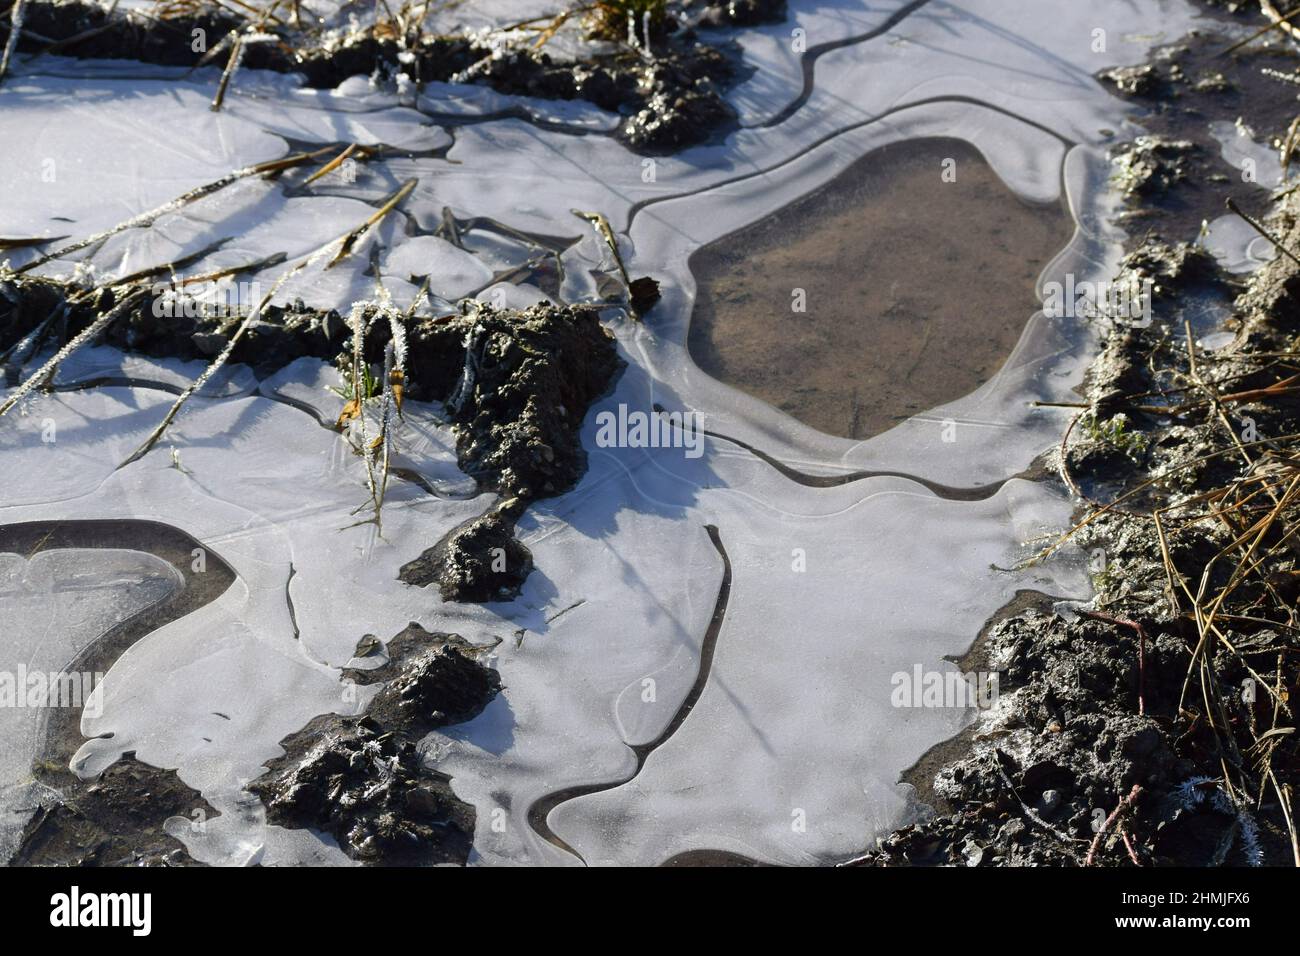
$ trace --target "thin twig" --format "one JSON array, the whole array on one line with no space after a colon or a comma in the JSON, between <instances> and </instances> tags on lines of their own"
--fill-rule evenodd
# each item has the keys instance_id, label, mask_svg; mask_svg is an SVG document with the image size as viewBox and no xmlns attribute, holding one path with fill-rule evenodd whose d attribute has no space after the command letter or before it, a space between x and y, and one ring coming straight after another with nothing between
<instances>
[{"instance_id":1,"label":"thin twig","mask_svg":"<svg viewBox=\"0 0 1300 956\"><path fill-rule=\"evenodd\" d=\"M1092 865L1103 838L1108 828L1118 819L1122 812L1131 807L1143 790L1140 785L1134 785L1129 794L1119 802L1115 808L1107 817L1093 838L1083 864L1086 867Z\"/></svg>"},{"instance_id":2,"label":"thin twig","mask_svg":"<svg viewBox=\"0 0 1300 956\"><path fill-rule=\"evenodd\" d=\"M144 296L146 290L136 290L125 297L113 308L99 317L80 333L65 345L21 385L14 392L0 407L0 416L2 416L17 404L68 356L91 340L124 314Z\"/></svg>"}]
</instances>

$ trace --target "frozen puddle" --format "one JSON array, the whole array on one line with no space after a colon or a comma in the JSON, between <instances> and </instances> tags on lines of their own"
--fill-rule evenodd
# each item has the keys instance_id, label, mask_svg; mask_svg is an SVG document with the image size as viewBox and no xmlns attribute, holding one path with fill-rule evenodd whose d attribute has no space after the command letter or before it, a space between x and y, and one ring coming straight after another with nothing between
<instances>
[{"instance_id":1,"label":"frozen puddle","mask_svg":"<svg viewBox=\"0 0 1300 956\"><path fill-rule=\"evenodd\" d=\"M91 776L127 752L176 773L220 812L202 835L174 830L197 859L217 864L348 862L331 840L272 826L245 787L280 750L278 742L321 713L357 714L367 701L339 679L365 633L387 640L412 622L491 645L506 689L477 719L429 736L428 758L477 809L476 863L660 863L681 855L717 850L771 863L826 863L852 855L916 810L899 774L970 720L970 707L894 707L895 675L950 670L990 616L1026 588L1068 598L1087 594L1086 577L1072 563L1023 564L1069 520L1070 504L1049 486L1015 478L1059 438L1067 418L1031 402L1068 400L1094 344L1086 324L1043 316L1032 283L1108 278L1119 254L1103 148L1112 130L1129 131L1124 107L1090 78L1183 34L1191 18L1182 2L1008 5L1000 1L792 4L792 21L739 35L757 71L729 94L742 123L726 140L646 163L610 136L610 117L584 105L519 101L475 88L433 87L412 107L354 77L336 91L297 90L291 77L241 73L220 114L207 110L218 74L42 57L19 64L0 92L6 232L23 236L88 236L238 168L307 147L392 146L343 178L292 192L275 180L248 179L41 271L118 277L188 257L193 275L266 259L264 289L306 252L354 227L403 181L418 180L408 199L333 270L300 272L283 296L341 310L374 292L373 257L400 308L429 274L437 308L463 294L511 304L600 301L618 269L578 209L607 215L631 273L659 278L665 296L643 324L605 313L629 367L582 432L590 469L574 491L533 505L519 525L537 567L514 602L460 607L397 581L397 568L492 502L461 475L439 408L411 404L399 443L408 479L391 483L381 535L352 516L366 496L363 464L322 424L339 414L332 370L306 359L259 383L238 369L189 403L158 450L118 470L163 415L190 368L98 350L63 368L54 393L35 395L0 421L6 476L0 523L147 518L179 529L230 566L232 582L209 602L138 637L103 678L101 712L83 714L73 767ZM790 302L791 286L806 288L816 322L819 290L840 299L825 320L868 315L852 342L818 335L826 377L789 362L771 393L724 369L729 347L755 347L752 369L787 361L754 329L726 336L721 380L692 361L691 324L697 298L718 310L725 280L691 258L818 192L888 174L912 185L880 197L893 217L919 189L907 167L882 173L891 156L934 158L957 158L957 184L934 177L933 210L948 188L983 184L949 219L996 282L947 290L925 234L907 234L884 265L846 238L844 277L792 279L812 258L749 273ZM597 416L655 409L701 413L707 435L689 447L649 448L597 443ZM939 324L908 382L939 379L933 391L904 388L916 329L887 334L888 306L912 259L907 309L926 325L962 319L944 309L958 301L981 315L962 328ZM57 658L105 622L83 607L87 627L60 633ZM867 227L847 206L824 214L848 236ZM29 579L32 558L7 556L2 580ZM797 376L823 390L786 414ZM21 617L56 613L24 585ZM790 255L826 241L793 225ZM104 614L128 614L128 596L104 596ZM807 54L790 55L794 28L807 32ZM1035 206L1069 210L1069 220L1031 212ZM469 237L455 249L447 223ZM27 804L5 797L10 818ZM37 253L11 249L15 266ZM944 364L960 348L960 373Z\"/></svg>"},{"instance_id":2,"label":"frozen puddle","mask_svg":"<svg viewBox=\"0 0 1300 956\"><path fill-rule=\"evenodd\" d=\"M99 710L94 692L103 673L73 665L85 650L114 627L172 596L182 585L181 576L170 564L148 553L123 549L49 549L31 556L4 550L3 531L0 527L0 601L5 611L5 667L0 672L0 795L5 813L0 818L0 849L11 850L16 820L11 815L14 803L29 799L31 761L42 757L39 745L43 725L48 725L51 709L71 713Z\"/></svg>"},{"instance_id":3,"label":"frozen puddle","mask_svg":"<svg viewBox=\"0 0 1300 956\"><path fill-rule=\"evenodd\" d=\"M1012 351L1036 302L1034 288L1039 273L1071 237L1068 214L1057 205L1030 206L1015 197L972 146L957 140L912 140L871 152L817 192L736 233L710 243L689 260L698 288L688 341L692 359L706 373L760 397L820 431L855 439L881 433L902 419L967 394L988 380Z\"/></svg>"}]
</instances>

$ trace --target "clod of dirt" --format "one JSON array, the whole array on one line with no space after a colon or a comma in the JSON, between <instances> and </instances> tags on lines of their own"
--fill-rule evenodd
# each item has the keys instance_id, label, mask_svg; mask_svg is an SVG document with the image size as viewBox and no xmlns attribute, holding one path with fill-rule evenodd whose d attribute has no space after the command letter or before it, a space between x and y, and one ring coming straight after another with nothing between
<instances>
[{"instance_id":1,"label":"clod of dirt","mask_svg":"<svg viewBox=\"0 0 1300 956\"><path fill-rule=\"evenodd\" d=\"M419 556L401 568L398 578L408 584L425 586L436 583L444 601L481 602L513 599L518 596L523 583L534 567L532 557L528 549L514 537L515 508L498 507L455 528Z\"/></svg>"},{"instance_id":2,"label":"clod of dirt","mask_svg":"<svg viewBox=\"0 0 1300 956\"><path fill-rule=\"evenodd\" d=\"M354 678L377 679L388 681L367 709L367 716L387 728L400 726L405 734L422 735L441 726L464 722L476 716L501 689L499 673L481 664L484 649L473 646L455 634L428 632L413 622L389 642L386 648L390 660L379 669L347 673Z\"/></svg>"},{"instance_id":3,"label":"clod of dirt","mask_svg":"<svg viewBox=\"0 0 1300 956\"><path fill-rule=\"evenodd\" d=\"M631 281L628 288L629 298L629 304L633 313L637 316L642 316L652 308L661 298L661 293L658 281L648 276L642 276Z\"/></svg>"},{"instance_id":4,"label":"clod of dirt","mask_svg":"<svg viewBox=\"0 0 1300 956\"><path fill-rule=\"evenodd\" d=\"M465 862L471 845L474 821L473 809L453 796L446 777L426 771L415 745L385 732L365 718L351 724L321 716L298 733L282 742L294 767L269 780L256 782L248 788L265 800L270 823L291 828L313 828L332 834L349 857L372 864L405 865Z\"/></svg>"},{"instance_id":5,"label":"clod of dirt","mask_svg":"<svg viewBox=\"0 0 1300 956\"><path fill-rule=\"evenodd\" d=\"M40 807L26 827L9 865L60 866L198 866L178 841L162 830L168 818L210 819L218 815L196 792L182 783L174 771L158 769L138 761L132 753L127 753L92 782L68 790L62 803Z\"/></svg>"},{"instance_id":6,"label":"clod of dirt","mask_svg":"<svg viewBox=\"0 0 1300 956\"><path fill-rule=\"evenodd\" d=\"M737 79L737 50L724 51L700 42L691 30L660 36L651 59L627 48L583 63L555 62L547 54L525 47L508 49L480 59L449 79L487 84L498 92L555 99L584 99L601 108L629 117L618 129L618 138L636 152L659 155L671 153L714 136L734 122L735 113L722 97L722 91Z\"/></svg>"},{"instance_id":7,"label":"clod of dirt","mask_svg":"<svg viewBox=\"0 0 1300 956\"><path fill-rule=\"evenodd\" d=\"M1104 71L1099 75L1122 93L1135 96L1149 96L1161 88L1161 81L1155 67L1149 63L1135 66L1119 67Z\"/></svg>"},{"instance_id":8,"label":"clod of dirt","mask_svg":"<svg viewBox=\"0 0 1300 956\"><path fill-rule=\"evenodd\" d=\"M434 770L416 744L428 731L477 716L501 688L497 673L479 662L483 652L454 634L429 633L414 622L387 644L389 662L374 671L346 671L347 678L366 684L385 681L362 717L320 716L281 743L287 753L268 764L269 774L248 787L266 803L269 821L280 826L317 829L333 835L349 857L374 865L428 865L465 862L472 844L475 816L473 808L452 794L448 777Z\"/></svg>"},{"instance_id":9,"label":"clod of dirt","mask_svg":"<svg viewBox=\"0 0 1300 956\"><path fill-rule=\"evenodd\" d=\"M1126 255L1121 261L1120 281L1136 285L1150 278L1157 301L1168 293L1183 291L1194 285L1222 282L1221 274L1212 255L1201 246L1185 242L1170 245L1153 238L1147 238L1141 245Z\"/></svg>"},{"instance_id":10,"label":"clod of dirt","mask_svg":"<svg viewBox=\"0 0 1300 956\"><path fill-rule=\"evenodd\" d=\"M1126 196L1151 195L1164 192L1187 177L1187 163L1189 156L1199 148L1189 140L1169 140L1152 136L1140 136L1131 142L1112 149L1112 161L1116 168L1116 183Z\"/></svg>"},{"instance_id":11,"label":"clod of dirt","mask_svg":"<svg viewBox=\"0 0 1300 956\"><path fill-rule=\"evenodd\" d=\"M640 82L646 94L620 129L619 136L631 149L648 154L669 154L703 141L712 132L734 124L735 113L722 97L722 89L731 81L733 72L729 60L713 48L703 47L694 56L657 59L643 69Z\"/></svg>"},{"instance_id":12,"label":"clod of dirt","mask_svg":"<svg viewBox=\"0 0 1300 956\"><path fill-rule=\"evenodd\" d=\"M463 334L461 374L445 400L458 429L458 456L465 472L505 496L527 500L559 494L571 487L585 470L585 455L577 436L588 407L609 389L621 365L611 336L603 329L594 310L540 304L519 312L501 311L475 306L452 327ZM421 346L418 334L409 338L412 359L417 362Z\"/></svg>"}]
</instances>

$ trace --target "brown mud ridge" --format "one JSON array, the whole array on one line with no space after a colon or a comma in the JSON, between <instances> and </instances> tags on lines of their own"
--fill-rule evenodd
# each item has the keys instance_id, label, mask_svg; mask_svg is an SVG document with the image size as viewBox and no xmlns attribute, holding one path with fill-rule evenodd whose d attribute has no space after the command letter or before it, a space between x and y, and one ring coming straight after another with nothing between
<instances>
[{"instance_id":1,"label":"brown mud ridge","mask_svg":"<svg viewBox=\"0 0 1300 956\"><path fill-rule=\"evenodd\" d=\"M372 671L346 670L343 677L362 685L385 683L360 717L321 716L281 742L286 754L268 764L268 773L247 788L265 802L269 823L290 828L310 828L333 836L349 857L369 864L404 865L464 864L472 846L475 810L452 794L448 777L428 767L416 744L433 729L474 718L501 689L498 674L480 661L486 649L473 646L455 634L427 632L413 622L386 645L387 662ZM378 644L368 636L357 649L360 656Z\"/></svg>"},{"instance_id":2,"label":"brown mud ridge","mask_svg":"<svg viewBox=\"0 0 1300 956\"><path fill-rule=\"evenodd\" d=\"M1300 785L1300 739L1294 707L1300 688L1300 385L1300 264L1283 254L1245 280L1225 275L1203 249L1149 235L1136 237L1119 279L1152 282L1153 323L1145 327L1102 318L1104 348L1091 370L1057 460L1062 479L1081 504L1071 541L1087 553L1097 595L1089 607L1062 615L1045 608L1012 611L976 643L962 668L1000 671L1000 701L957 740L932 751L907 776L936 813L890 835L856 863L875 865L1300 865L1293 794ZM1131 193L1132 217L1186 240L1197 208L1220 210L1233 185L1196 174L1168 178ZM1177 102L1197 128L1169 127L1181 141L1215 118L1234 119L1239 102L1226 92L1275 52L1264 50L1218 61L1224 75L1207 84L1189 77ZM1200 344L1188 317L1207 297L1231 303L1230 341L1212 349ZM1267 201L1263 226L1289 250L1300 250L1300 200L1294 192ZM1282 115L1255 128L1278 143L1291 119ZM1295 54L1287 54L1285 69L1296 72Z\"/></svg>"},{"instance_id":3,"label":"brown mud ridge","mask_svg":"<svg viewBox=\"0 0 1300 956\"><path fill-rule=\"evenodd\" d=\"M934 138L889 145L864 156L822 188L758 222L696 251L689 264L699 286L687 341L692 359L709 375L761 398L820 431L857 440L881 433L907 417L961 397L990 379L1013 349L1038 302L1033 289L1040 272L1069 239L1074 225L1061 205L1031 206L1014 197L974 147L957 140ZM795 289L804 290L806 311L795 311ZM946 167L955 171L955 181L943 180ZM929 271L918 282L918 263Z\"/></svg>"},{"instance_id":4,"label":"brown mud ridge","mask_svg":"<svg viewBox=\"0 0 1300 956\"><path fill-rule=\"evenodd\" d=\"M247 34L274 36L275 40L243 44L242 67L301 74L309 87L332 88L353 75L392 77L405 72L417 85L431 81L482 83L504 94L567 100L581 99L626 118L616 134L629 148L644 154L666 154L702 142L734 125L735 114L722 97L722 91L741 76L739 49L728 43L725 50L701 42L694 28L685 24L688 16L706 28L741 26L784 19L785 0L744 0L728 3L676 3L652 31L653 59L626 45L578 64L554 60L531 43L499 50L472 37L425 35L414 27L402 38L394 21L341 37L322 37L284 23L258 23L215 6L201 12L154 17L137 11L118 11L80 0L29 0L18 50L84 58L130 59L159 65L193 67L205 60L220 68L228 58L230 43L214 58L192 48L194 30L202 30L210 45Z\"/></svg>"},{"instance_id":5,"label":"brown mud ridge","mask_svg":"<svg viewBox=\"0 0 1300 956\"><path fill-rule=\"evenodd\" d=\"M458 465L484 489L497 492L505 500L486 515L457 529L402 570L401 579L413 585L437 584L446 600L481 601L514 597L532 568L531 555L513 536L514 523L531 501L564 493L586 472L586 456L578 436L589 406L609 390L623 366L612 337L600 324L597 308L538 305L516 312L468 302L458 314L408 322L406 398L444 402L457 435ZM231 357L265 376L304 356L350 364L348 327L338 313L272 305L240 341ZM221 350L240 318L203 315L201 309L176 309L171 317L157 317L150 296L103 332L105 343L151 356L209 360ZM56 280L15 275L0 283L0 355L65 307L66 319L50 333L68 340L113 306L113 292L69 302L70 289ZM391 332L386 322L377 322L367 336L365 360L381 371ZM493 548L505 547L504 567Z\"/></svg>"}]
</instances>

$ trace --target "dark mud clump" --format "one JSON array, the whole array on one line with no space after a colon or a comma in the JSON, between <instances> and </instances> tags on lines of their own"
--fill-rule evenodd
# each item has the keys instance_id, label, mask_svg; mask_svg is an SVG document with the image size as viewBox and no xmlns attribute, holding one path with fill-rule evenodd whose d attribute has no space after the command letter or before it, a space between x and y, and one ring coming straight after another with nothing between
<instances>
[{"instance_id":1,"label":"dark mud clump","mask_svg":"<svg viewBox=\"0 0 1300 956\"><path fill-rule=\"evenodd\" d=\"M498 673L483 664L484 649L471 644L454 634L429 632L413 622L385 645L387 660L379 669L347 671L348 678L365 683L376 679L388 682L367 708L367 716L389 729L400 726L403 733L421 735L442 726L464 722L476 717L501 688Z\"/></svg>"},{"instance_id":2,"label":"dark mud clump","mask_svg":"<svg viewBox=\"0 0 1300 956\"><path fill-rule=\"evenodd\" d=\"M612 341L592 310L537 306L518 314L479 308L459 324L462 359L460 374L445 401L458 433L458 457L464 471L507 499L488 513L455 529L401 570L401 579L412 584L437 584L445 600L472 601L502 600L515 597L532 568L531 553L513 537L514 523L530 501L568 491L586 470L586 455L577 437L587 408L610 388L621 364ZM422 340L415 336L408 338L412 360L418 363Z\"/></svg>"},{"instance_id":3,"label":"dark mud clump","mask_svg":"<svg viewBox=\"0 0 1300 956\"><path fill-rule=\"evenodd\" d=\"M481 602L514 599L533 567L531 552L514 537L513 528L520 509L508 502L455 528L417 558L402 567L398 577L408 584L425 586L436 583L444 601Z\"/></svg>"},{"instance_id":4,"label":"dark mud clump","mask_svg":"<svg viewBox=\"0 0 1300 956\"><path fill-rule=\"evenodd\" d=\"M196 792L182 783L174 772L143 764L129 752L73 795L52 806L40 806L27 825L9 865L54 866L196 866L181 844L162 829L165 822L173 816L202 821L218 815Z\"/></svg>"},{"instance_id":5,"label":"dark mud clump","mask_svg":"<svg viewBox=\"0 0 1300 956\"><path fill-rule=\"evenodd\" d=\"M623 363L595 308L539 304L524 310L501 310L468 301L458 314L410 320L407 330L406 397L416 400L442 402L456 431L458 464L486 490L496 491L508 502L431 548L415 564L429 572L403 571L403 581L434 583L455 600L487 600L515 594L533 565L526 549L512 538L514 523L528 503L570 490L586 471L586 457L578 436L588 408L611 388ZM350 332L339 314L292 305L268 307L237 345L230 361L248 364L260 375L270 374L305 355L350 366ZM180 307L162 315L149 297L102 333L105 343L161 358L210 359L222 350L241 318ZM13 274L0 281L0 356L56 313L65 317L47 329L46 346L78 334L114 303L112 291L69 305L69 287L53 280ZM365 358L378 378L391 332L387 322L377 322L367 338ZM499 569L498 546L506 549L505 571ZM18 368L5 369L16 381Z\"/></svg>"},{"instance_id":6,"label":"dark mud clump","mask_svg":"<svg viewBox=\"0 0 1300 956\"><path fill-rule=\"evenodd\" d=\"M693 0L684 5L688 11L699 10L698 24L705 27L742 26L752 26L782 22L787 16L787 0L705 0L701 2Z\"/></svg>"},{"instance_id":7,"label":"dark mud clump","mask_svg":"<svg viewBox=\"0 0 1300 956\"><path fill-rule=\"evenodd\" d=\"M464 864L472 844L474 809L456 799L449 786L449 778L424 769L422 758L413 743L383 731L377 723L365 718L347 724L323 716L309 723L300 733L283 741L292 770L271 769L275 778L249 786L267 805L269 823L289 828L311 828L333 835L349 857L371 864L402 865Z\"/></svg>"},{"instance_id":8,"label":"dark mud clump","mask_svg":"<svg viewBox=\"0 0 1300 956\"><path fill-rule=\"evenodd\" d=\"M1112 158L1117 168L1116 177L1118 187L1128 196L1161 194L1186 179L1189 154L1196 152L1197 146L1189 140L1167 140L1159 137L1141 136L1112 150Z\"/></svg>"},{"instance_id":9,"label":"dark mud clump","mask_svg":"<svg viewBox=\"0 0 1300 956\"><path fill-rule=\"evenodd\" d=\"M430 81L482 83L502 93L563 100L581 99L626 117L617 134L631 149L648 154L668 153L704 141L735 123L721 92L739 77L739 50L723 50L700 42L693 29L680 26L676 15L663 18L653 38L652 58L622 43L576 63L552 58L529 38L527 42L503 47L472 36L427 35L411 24L407 37L399 37L397 25L382 20L377 26L339 35L291 27L288 23L258 22L255 32L265 40L243 43L242 67L301 74L309 87L330 88L357 74L391 79L402 73L417 85ZM200 9L158 17L81 2L30 0L19 50L88 58L128 59L169 66L225 65L233 38L249 34L251 22L223 8ZM736 3L708 5L703 14L707 26L739 26L771 21L779 5L766 0L742 0ZM193 38L201 35L206 42L196 51Z\"/></svg>"},{"instance_id":10,"label":"dark mud clump","mask_svg":"<svg viewBox=\"0 0 1300 956\"><path fill-rule=\"evenodd\" d=\"M0 278L0 355L31 333L45 328L42 337L28 353L74 338L128 292L103 288L92 296L73 298L80 291L58 280L23 274L11 274ZM209 360L220 353L243 315L206 310L201 304L186 300L174 307L151 295L102 332L102 343L154 357ZM304 355L333 361L346 346L350 331L338 312L321 312L290 304L267 306L257 323L247 331L230 360L250 365L259 376L270 375ZM57 320L47 327L44 323L51 315ZM11 378L18 371L10 367Z\"/></svg>"},{"instance_id":11,"label":"dark mud clump","mask_svg":"<svg viewBox=\"0 0 1300 956\"><path fill-rule=\"evenodd\" d=\"M1072 541L1087 554L1097 597L1077 614L1022 613L994 627L980 651L1001 675L1002 700L974 726L969 752L943 766L932 782L936 814L891 835L861 861L881 865L1247 865L1295 863L1287 793L1300 783L1300 761L1289 704L1300 690L1299 550L1293 540L1300 521L1300 475L1295 464L1300 408L1292 367L1275 356L1295 355L1300 341L1300 267L1282 256L1251 277L1227 324L1235 340L1213 352L1190 341L1177 318L1216 284L1233 287L1199 248L1146 241L1125 259L1125 271L1154 283L1155 321L1141 328L1115 323L1085 385L1086 403L1062 449L1061 474L1085 506ZM1300 243L1300 210L1292 194L1267 224L1288 245Z\"/></svg>"},{"instance_id":12,"label":"dark mud clump","mask_svg":"<svg viewBox=\"0 0 1300 956\"><path fill-rule=\"evenodd\" d=\"M658 155L672 153L710 138L734 124L735 114L721 94L738 76L736 51L726 52L700 42L691 31L680 31L663 36L651 59L629 50L599 58L592 63L555 62L547 55L528 48L519 48L478 60L455 78L489 85L498 92L555 99L582 99L627 118L619 125L618 138L636 152Z\"/></svg>"},{"instance_id":13,"label":"dark mud clump","mask_svg":"<svg viewBox=\"0 0 1300 956\"><path fill-rule=\"evenodd\" d=\"M476 717L501 688L498 675L479 661L483 651L453 634L429 633L414 622L387 644L388 661L377 670L344 672L348 678L362 684L385 683L361 717L320 716L281 743L287 753L268 765L269 774L248 787L266 803L270 823L291 828L312 828L331 834L350 857L371 864L396 865L464 864L471 847L475 820L474 809L454 796L447 776L432 769L416 744L430 730Z\"/></svg>"},{"instance_id":14,"label":"dark mud clump","mask_svg":"<svg viewBox=\"0 0 1300 956\"><path fill-rule=\"evenodd\" d=\"M1225 198L1231 198L1251 215L1263 215L1268 207L1267 192L1222 157L1220 144L1208 127L1213 120L1233 123L1243 117L1258 140L1280 148L1295 115L1296 61L1289 42L1276 31L1224 56L1232 41L1230 32L1219 32L1217 25L1259 27L1258 9L1203 7L1201 22L1207 25L1175 43L1157 49L1148 63L1105 70L1097 76L1103 85L1145 111L1138 118L1148 135L1112 150L1120 186L1140 197L1120 217L1132 235L1155 229L1169 239L1191 240L1203 222L1223 215Z\"/></svg>"},{"instance_id":15,"label":"dark mud clump","mask_svg":"<svg viewBox=\"0 0 1300 956\"><path fill-rule=\"evenodd\" d=\"M463 359L460 375L445 401L459 433L458 453L465 472L503 495L528 500L555 495L571 488L585 471L586 457L577 436L589 405L609 390L621 365L611 336L602 327L594 309L535 306L521 312L496 311L486 307L474 309L455 325L466 336L460 348ZM420 343L411 339L411 355L418 358Z\"/></svg>"}]
</instances>

